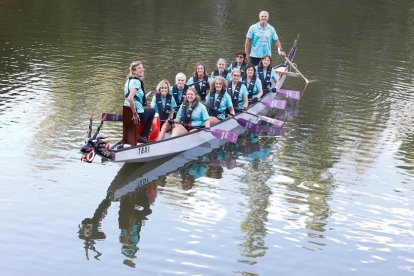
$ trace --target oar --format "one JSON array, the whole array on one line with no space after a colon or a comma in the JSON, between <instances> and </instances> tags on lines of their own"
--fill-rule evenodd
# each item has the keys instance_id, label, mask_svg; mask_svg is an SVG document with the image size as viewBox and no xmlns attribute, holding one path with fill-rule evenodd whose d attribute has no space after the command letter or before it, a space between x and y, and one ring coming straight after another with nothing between
<instances>
[{"instance_id":1,"label":"oar","mask_svg":"<svg viewBox=\"0 0 414 276\"><path fill-rule=\"evenodd\" d=\"M238 134L233 132L228 131L221 129L212 129L208 128L198 127L191 126L192 128L207 131L205 132L210 132L211 134L217 138L227 141L227 142L236 143L238 139ZM190 126L187 124L185 124L181 122L178 122L173 120L169 120L169 122L174 123L180 124L184 126Z\"/></svg>"},{"instance_id":2,"label":"oar","mask_svg":"<svg viewBox=\"0 0 414 276\"><path fill-rule=\"evenodd\" d=\"M285 59L287 63L288 61L288 63L301 77L305 80L306 84L309 84L310 82L298 69L286 56Z\"/></svg>"},{"instance_id":3,"label":"oar","mask_svg":"<svg viewBox=\"0 0 414 276\"><path fill-rule=\"evenodd\" d=\"M283 136L284 134L284 129L279 127L272 127L266 126L262 126L262 131L260 132L262 132L277 136Z\"/></svg>"},{"instance_id":4,"label":"oar","mask_svg":"<svg viewBox=\"0 0 414 276\"><path fill-rule=\"evenodd\" d=\"M280 96L284 97L288 99L299 100L301 95L300 91L294 90L281 89L277 91L277 95Z\"/></svg>"},{"instance_id":5,"label":"oar","mask_svg":"<svg viewBox=\"0 0 414 276\"><path fill-rule=\"evenodd\" d=\"M103 113L102 114L102 120L107 121L123 121L123 115L119 114Z\"/></svg>"},{"instance_id":6,"label":"oar","mask_svg":"<svg viewBox=\"0 0 414 276\"><path fill-rule=\"evenodd\" d=\"M259 121L263 121L271 124L277 127L283 127L284 123L285 122L277 119L275 119L265 116L261 115L257 115L253 113L246 111L248 110L243 110L240 112L243 112L252 116L257 117Z\"/></svg>"},{"instance_id":7,"label":"oar","mask_svg":"<svg viewBox=\"0 0 414 276\"><path fill-rule=\"evenodd\" d=\"M286 107L287 101L285 100L269 99L265 99L261 101L260 102L266 106L273 108L284 110Z\"/></svg>"}]
</instances>

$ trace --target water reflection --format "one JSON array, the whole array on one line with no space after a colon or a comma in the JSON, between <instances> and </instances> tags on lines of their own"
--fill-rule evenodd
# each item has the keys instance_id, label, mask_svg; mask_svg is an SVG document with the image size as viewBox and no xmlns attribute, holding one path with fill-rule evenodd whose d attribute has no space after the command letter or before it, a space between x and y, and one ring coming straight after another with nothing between
<instances>
[{"instance_id":1,"label":"water reflection","mask_svg":"<svg viewBox=\"0 0 414 276\"><path fill-rule=\"evenodd\" d=\"M187 152L155 162L149 162L145 164L125 164L118 173L108 189L107 197L99 204L92 217L84 218L79 226L78 236L83 242L87 261L92 256L99 261L102 254L96 247L96 241L106 239L106 235L101 229L101 224L106 215L112 201L119 201L118 226L120 231L119 240L124 258L123 263L128 266L135 267L134 260L139 249L139 245L142 229L152 212L151 205L155 202L159 189L165 198L171 197L178 201L183 198L176 195L184 193L186 197L191 197L192 193L197 193L196 182L201 179L219 179L223 178L224 169L229 170L236 168L239 161L252 164L253 170L257 170L258 164L265 158L269 156L270 148L273 139L268 136L261 138L258 134L244 133L239 136L238 144L225 144L218 148L201 147L198 154L209 150L210 152L201 156ZM241 228L247 233L246 240L241 246L246 248L242 254L254 258L263 256L266 249L263 245L263 241L266 231L265 225L267 213L266 208L270 190L263 181L259 186L253 182L248 184L247 190L255 194L247 207L250 210ZM172 187L179 189L172 191ZM263 253L253 253L259 251Z\"/></svg>"}]
</instances>

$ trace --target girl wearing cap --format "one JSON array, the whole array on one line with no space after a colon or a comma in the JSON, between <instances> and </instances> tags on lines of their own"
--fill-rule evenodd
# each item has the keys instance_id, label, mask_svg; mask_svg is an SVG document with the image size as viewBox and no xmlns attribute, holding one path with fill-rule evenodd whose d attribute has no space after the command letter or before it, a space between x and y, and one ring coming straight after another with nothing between
<instances>
[{"instance_id":1,"label":"girl wearing cap","mask_svg":"<svg viewBox=\"0 0 414 276\"><path fill-rule=\"evenodd\" d=\"M137 143L147 143L148 141L146 137L149 133L153 119L156 111L152 108L143 109L146 104L146 100L144 86L142 79L144 78L144 67L141 61L136 61L131 63L127 80L124 86L124 92L125 98L123 108L123 144L136 145ZM135 126L141 122L143 123L143 128L139 138Z\"/></svg>"},{"instance_id":2,"label":"girl wearing cap","mask_svg":"<svg viewBox=\"0 0 414 276\"><path fill-rule=\"evenodd\" d=\"M171 137L182 135L200 128L210 128L209 116L206 107L200 102L200 98L195 88L190 86L187 91L184 102L181 105L178 111L176 119L174 121L176 122L173 128Z\"/></svg>"}]
</instances>

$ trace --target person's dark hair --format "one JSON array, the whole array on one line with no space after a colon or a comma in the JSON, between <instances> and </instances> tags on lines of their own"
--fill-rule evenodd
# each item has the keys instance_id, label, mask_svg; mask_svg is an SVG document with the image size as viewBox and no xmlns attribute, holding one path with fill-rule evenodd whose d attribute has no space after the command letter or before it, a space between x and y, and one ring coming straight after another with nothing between
<instances>
[{"instance_id":1,"label":"person's dark hair","mask_svg":"<svg viewBox=\"0 0 414 276\"><path fill-rule=\"evenodd\" d=\"M236 52L235 55L236 57L240 55L243 55L244 60L246 57L246 52L242 50L240 50Z\"/></svg>"},{"instance_id":2,"label":"person's dark hair","mask_svg":"<svg viewBox=\"0 0 414 276\"><path fill-rule=\"evenodd\" d=\"M258 67L262 68L263 67L263 63L262 62L265 58L269 58L270 60L269 68L270 67L272 67L272 59L270 55L265 55L260 61Z\"/></svg>"}]
</instances>

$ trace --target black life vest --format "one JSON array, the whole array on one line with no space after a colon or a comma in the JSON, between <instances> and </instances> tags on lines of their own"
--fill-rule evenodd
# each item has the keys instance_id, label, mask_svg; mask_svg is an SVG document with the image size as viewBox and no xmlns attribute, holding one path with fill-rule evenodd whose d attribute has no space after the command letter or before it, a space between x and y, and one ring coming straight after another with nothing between
<instances>
[{"instance_id":1,"label":"black life vest","mask_svg":"<svg viewBox=\"0 0 414 276\"><path fill-rule=\"evenodd\" d=\"M215 98L215 94L218 92L211 93L210 91L210 97L209 101L208 112L210 116L216 116L224 112L219 112L219 108L221 101L223 97L226 92L223 88L218 95L216 100Z\"/></svg>"},{"instance_id":2,"label":"black life vest","mask_svg":"<svg viewBox=\"0 0 414 276\"><path fill-rule=\"evenodd\" d=\"M201 81L200 82L196 76L193 76L193 81L195 88L197 91L202 101L204 101L206 97L207 93L207 90L211 89L210 88L207 75L206 77L205 75ZM199 82L203 83L202 84L200 88Z\"/></svg>"},{"instance_id":3,"label":"black life vest","mask_svg":"<svg viewBox=\"0 0 414 276\"><path fill-rule=\"evenodd\" d=\"M169 93L168 95L167 93L165 106L163 106L162 101L161 95L158 92L156 95L156 102L158 111L160 118L160 120L164 120L163 121L167 120L170 114L171 110L171 103L172 97Z\"/></svg>"},{"instance_id":4,"label":"black life vest","mask_svg":"<svg viewBox=\"0 0 414 276\"><path fill-rule=\"evenodd\" d=\"M271 86L271 68L269 68L266 70L266 74L265 72L264 74L263 67L258 67L258 72L259 78L262 83L262 85L264 92L267 92L268 88L272 87Z\"/></svg>"},{"instance_id":5,"label":"black life vest","mask_svg":"<svg viewBox=\"0 0 414 276\"><path fill-rule=\"evenodd\" d=\"M188 88L188 86L186 85L184 85L183 92L181 99L179 98L178 91L179 91L177 85L173 85L172 89L172 93L174 98L178 108L182 103L184 99L184 97Z\"/></svg>"},{"instance_id":6,"label":"black life vest","mask_svg":"<svg viewBox=\"0 0 414 276\"><path fill-rule=\"evenodd\" d=\"M132 76L128 78L128 91L125 95L125 98L129 98L128 97L130 93L129 84L131 79L135 79L139 81L141 85L141 88L143 92L143 100L141 101L137 94L134 95L134 99L138 101L142 104L143 108L145 106L147 106L146 94L145 93L144 85L143 81L142 81L138 78L134 76Z\"/></svg>"},{"instance_id":7,"label":"black life vest","mask_svg":"<svg viewBox=\"0 0 414 276\"><path fill-rule=\"evenodd\" d=\"M247 89L248 93L248 98L250 102L251 100L255 94L253 94L253 90L255 86L256 80L256 76L254 75L249 83L247 80L247 78L245 79L243 83L244 83Z\"/></svg>"},{"instance_id":8,"label":"black life vest","mask_svg":"<svg viewBox=\"0 0 414 276\"><path fill-rule=\"evenodd\" d=\"M241 65L239 71L240 69L241 77L244 78L245 76L245 70L247 65L246 61L243 61ZM232 69L238 68L236 67L238 66L236 61L235 60L232 64Z\"/></svg>"},{"instance_id":9,"label":"black life vest","mask_svg":"<svg viewBox=\"0 0 414 276\"><path fill-rule=\"evenodd\" d=\"M217 69L213 71L213 75L214 77L218 76L222 76L222 77L226 78L229 72L226 68L221 75L218 70L219 69Z\"/></svg>"},{"instance_id":10,"label":"black life vest","mask_svg":"<svg viewBox=\"0 0 414 276\"><path fill-rule=\"evenodd\" d=\"M182 104L182 119L183 117L182 123L189 126L191 125L192 119L191 120L192 113L196 107L197 106L190 106L190 107L184 104Z\"/></svg>"},{"instance_id":11,"label":"black life vest","mask_svg":"<svg viewBox=\"0 0 414 276\"><path fill-rule=\"evenodd\" d=\"M239 96L242 83L242 82L239 81L236 86L234 91L233 93L232 86L232 82L229 82L228 85L227 89L227 93L231 96L234 109L238 109L239 105Z\"/></svg>"}]
</instances>

